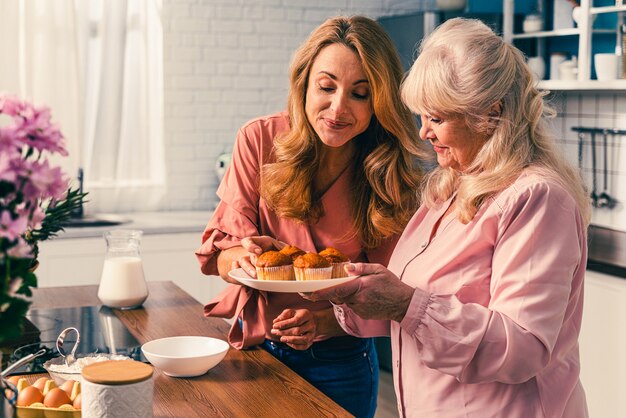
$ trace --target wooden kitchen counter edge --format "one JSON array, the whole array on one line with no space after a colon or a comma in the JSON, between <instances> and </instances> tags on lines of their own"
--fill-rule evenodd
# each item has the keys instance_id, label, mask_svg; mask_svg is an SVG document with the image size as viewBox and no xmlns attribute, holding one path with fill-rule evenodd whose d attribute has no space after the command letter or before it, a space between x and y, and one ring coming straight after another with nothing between
<instances>
[{"instance_id":1,"label":"wooden kitchen counter edge","mask_svg":"<svg viewBox=\"0 0 626 418\"><path fill-rule=\"evenodd\" d=\"M301 417L350 417L350 414L268 353L261 349L237 350L231 348L223 361L203 376L185 379L168 377L154 368L154 417L193 417L197 416L226 417L296 416ZM180 335L203 335L226 340L229 327L225 321L215 318L204 318L202 305L172 282L148 282L150 294L142 308L128 311L113 310L138 341L142 343L158 338ZM98 305L97 286L50 287L34 289L32 309L89 306ZM36 376L30 375L27 380L34 380Z\"/></svg>"}]
</instances>

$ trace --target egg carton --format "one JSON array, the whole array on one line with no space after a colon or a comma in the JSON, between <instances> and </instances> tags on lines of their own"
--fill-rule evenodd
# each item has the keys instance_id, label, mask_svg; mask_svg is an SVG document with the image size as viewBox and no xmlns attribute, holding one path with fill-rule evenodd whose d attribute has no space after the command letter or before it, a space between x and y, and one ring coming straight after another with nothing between
<instances>
[{"instance_id":1,"label":"egg carton","mask_svg":"<svg viewBox=\"0 0 626 418\"><path fill-rule=\"evenodd\" d=\"M58 408L47 408L41 402L27 407L22 407L18 406L16 414L17 418L78 418L82 417L81 410Z\"/></svg>"},{"instance_id":2,"label":"egg carton","mask_svg":"<svg viewBox=\"0 0 626 418\"><path fill-rule=\"evenodd\" d=\"M20 397L20 393L30 386L37 388L40 392L39 396L43 396L42 402L36 401L27 406L16 406L16 416L19 418L79 418L82 416L81 411L70 404L65 403L53 408L45 406L43 402L50 403L45 400L47 395L57 388L69 399L72 404L80 394L81 390L80 382L76 381L69 387L59 387L53 379L40 378L32 385L24 378L20 378L15 384L18 390L17 399L19 403L30 402L29 398L24 400L24 396ZM60 391L54 391L58 394L62 393Z\"/></svg>"}]
</instances>

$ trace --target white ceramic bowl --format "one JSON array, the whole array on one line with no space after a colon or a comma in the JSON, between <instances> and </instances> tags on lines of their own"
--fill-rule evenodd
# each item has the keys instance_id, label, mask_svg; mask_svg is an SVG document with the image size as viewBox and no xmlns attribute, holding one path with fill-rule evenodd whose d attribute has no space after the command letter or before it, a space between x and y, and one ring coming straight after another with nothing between
<instances>
[{"instance_id":1,"label":"white ceramic bowl","mask_svg":"<svg viewBox=\"0 0 626 418\"><path fill-rule=\"evenodd\" d=\"M158 339L150 341L142 345L142 351L144 355L150 362L155 367L159 369L169 376L176 377L189 377L198 376L203 374L216 365L225 357L229 347L228 343L222 340L210 337L196 336L178 336Z\"/></svg>"}]
</instances>

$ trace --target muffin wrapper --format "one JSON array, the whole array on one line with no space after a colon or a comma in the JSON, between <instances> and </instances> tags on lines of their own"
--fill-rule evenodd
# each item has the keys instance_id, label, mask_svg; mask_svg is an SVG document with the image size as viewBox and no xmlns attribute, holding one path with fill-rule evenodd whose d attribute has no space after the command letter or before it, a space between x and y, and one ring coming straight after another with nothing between
<instances>
[{"instance_id":1,"label":"muffin wrapper","mask_svg":"<svg viewBox=\"0 0 626 418\"><path fill-rule=\"evenodd\" d=\"M348 277L348 275L345 270L344 267L350 263L349 261L345 261L347 262L333 263L332 264L332 278L339 278Z\"/></svg>"},{"instance_id":2,"label":"muffin wrapper","mask_svg":"<svg viewBox=\"0 0 626 418\"><path fill-rule=\"evenodd\" d=\"M294 274L294 270L292 265L284 265L286 266L266 267L256 267L257 277L258 280L269 280L288 281L292 281L295 279Z\"/></svg>"},{"instance_id":3,"label":"muffin wrapper","mask_svg":"<svg viewBox=\"0 0 626 418\"><path fill-rule=\"evenodd\" d=\"M295 273L295 277L297 281L315 280L320 280L331 279L333 267L324 267L322 268L294 268Z\"/></svg>"}]
</instances>

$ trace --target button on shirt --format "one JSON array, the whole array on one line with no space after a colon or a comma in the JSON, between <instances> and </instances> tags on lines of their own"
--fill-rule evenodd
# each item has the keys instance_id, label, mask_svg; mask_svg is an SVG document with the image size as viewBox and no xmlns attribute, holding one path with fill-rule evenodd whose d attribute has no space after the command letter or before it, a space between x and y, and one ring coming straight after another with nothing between
<instances>
[{"instance_id":1,"label":"button on shirt","mask_svg":"<svg viewBox=\"0 0 626 418\"><path fill-rule=\"evenodd\" d=\"M406 315L401 322L378 321L378 325L359 318L346 306L342 305L341 325L349 332L361 336L377 335L390 325L396 393L401 417L503 417L510 418L557 417L575 418L588 416L584 392L579 377L578 337L581 323L583 295L583 281L587 256L586 229L574 200L560 185L536 174L524 173L507 189L483 204L472 221L467 224L461 223L454 212L442 219L435 235L432 230L451 204L451 199L436 209L420 208L407 226L392 255L389 269L406 283L416 288Z\"/></svg>"}]
</instances>

